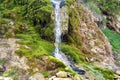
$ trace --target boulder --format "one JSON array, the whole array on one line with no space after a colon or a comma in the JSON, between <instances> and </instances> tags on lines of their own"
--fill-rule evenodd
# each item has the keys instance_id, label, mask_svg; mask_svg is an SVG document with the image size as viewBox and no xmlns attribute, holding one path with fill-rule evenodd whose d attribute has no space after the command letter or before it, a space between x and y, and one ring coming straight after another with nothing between
<instances>
[{"instance_id":1,"label":"boulder","mask_svg":"<svg viewBox=\"0 0 120 80\"><path fill-rule=\"evenodd\" d=\"M10 77L4 77L0 76L0 80L14 80Z\"/></svg>"},{"instance_id":2,"label":"boulder","mask_svg":"<svg viewBox=\"0 0 120 80\"><path fill-rule=\"evenodd\" d=\"M40 73L37 73L35 74L28 79L29 80L45 80L44 76Z\"/></svg>"},{"instance_id":3,"label":"boulder","mask_svg":"<svg viewBox=\"0 0 120 80\"><path fill-rule=\"evenodd\" d=\"M118 75L120 75L120 70L117 70L116 73Z\"/></svg>"},{"instance_id":4,"label":"boulder","mask_svg":"<svg viewBox=\"0 0 120 80\"><path fill-rule=\"evenodd\" d=\"M67 72L61 71L57 73L56 72L56 76L59 78L67 78L68 74Z\"/></svg>"},{"instance_id":5,"label":"boulder","mask_svg":"<svg viewBox=\"0 0 120 80\"><path fill-rule=\"evenodd\" d=\"M3 79L5 80L14 80L12 78L8 77L6 78Z\"/></svg>"},{"instance_id":6,"label":"boulder","mask_svg":"<svg viewBox=\"0 0 120 80\"><path fill-rule=\"evenodd\" d=\"M51 80L74 80L71 78L54 78Z\"/></svg>"}]
</instances>

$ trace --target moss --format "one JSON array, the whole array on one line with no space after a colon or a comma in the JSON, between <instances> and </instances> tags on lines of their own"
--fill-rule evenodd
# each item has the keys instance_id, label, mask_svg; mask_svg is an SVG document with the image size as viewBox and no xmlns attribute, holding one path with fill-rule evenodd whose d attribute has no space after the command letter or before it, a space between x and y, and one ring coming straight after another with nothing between
<instances>
[{"instance_id":1,"label":"moss","mask_svg":"<svg viewBox=\"0 0 120 80\"><path fill-rule=\"evenodd\" d=\"M52 53L54 49L54 45L51 43L40 38L38 33L37 33L33 27L29 27L29 29L27 29L26 34L16 34L16 37L22 40L18 41L18 43L24 45L22 46L21 46L19 50L16 51L16 53L21 55L22 53L22 55L33 56L41 56L45 54L52 55Z\"/></svg>"},{"instance_id":2,"label":"moss","mask_svg":"<svg viewBox=\"0 0 120 80\"><path fill-rule=\"evenodd\" d=\"M28 46L28 48L25 48L25 46L20 48L20 49L16 51L17 54L22 55L35 56L41 56L45 54L47 54L51 55L54 48L53 45L46 41L42 40L35 40L29 39L31 40L23 40L18 43L21 43ZM47 47L46 48L46 46L47 46Z\"/></svg>"},{"instance_id":3,"label":"moss","mask_svg":"<svg viewBox=\"0 0 120 80\"><path fill-rule=\"evenodd\" d=\"M68 6L69 6L75 2L75 0L66 0L67 7Z\"/></svg>"},{"instance_id":4,"label":"moss","mask_svg":"<svg viewBox=\"0 0 120 80\"><path fill-rule=\"evenodd\" d=\"M101 73L102 73L105 78L110 80L114 80L114 74L111 70L99 68L100 67L95 67L94 69Z\"/></svg>"},{"instance_id":5,"label":"moss","mask_svg":"<svg viewBox=\"0 0 120 80\"><path fill-rule=\"evenodd\" d=\"M65 53L65 54L70 56L73 60L74 61L78 63L82 61L84 61L84 55L79 49L72 45L70 45L62 44L61 47L61 51Z\"/></svg>"},{"instance_id":6,"label":"moss","mask_svg":"<svg viewBox=\"0 0 120 80\"><path fill-rule=\"evenodd\" d=\"M89 2L86 3L87 6L93 11L100 15L102 15L102 13L98 6L94 3L89 1Z\"/></svg>"},{"instance_id":7,"label":"moss","mask_svg":"<svg viewBox=\"0 0 120 80\"><path fill-rule=\"evenodd\" d=\"M95 76L95 78L99 80L103 80L104 78L103 73L100 72L94 69L95 66L91 66L93 65L86 63L88 64L83 64L83 65L86 69L86 71L90 71L91 74Z\"/></svg>"},{"instance_id":8,"label":"moss","mask_svg":"<svg viewBox=\"0 0 120 80\"><path fill-rule=\"evenodd\" d=\"M63 67L63 68L67 66L64 64L64 63L57 59L51 56L49 56L48 61L49 62L53 61L51 62L56 63L56 67Z\"/></svg>"},{"instance_id":9,"label":"moss","mask_svg":"<svg viewBox=\"0 0 120 80\"><path fill-rule=\"evenodd\" d=\"M113 71L112 71L108 69L103 68L94 66L92 64L88 63L85 63L81 65L85 67L84 68L87 70L85 71L90 71L92 75L94 75L96 79L101 80L105 79L106 80L114 80L114 75Z\"/></svg>"},{"instance_id":10,"label":"moss","mask_svg":"<svg viewBox=\"0 0 120 80\"><path fill-rule=\"evenodd\" d=\"M113 50L119 53L120 51L120 34L118 34L115 32L107 28L103 30L103 32L108 38L112 46Z\"/></svg>"},{"instance_id":11,"label":"moss","mask_svg":"<svg viewBox=\"0 0 120 80\"><path fill-rule=\"evenodd\" d=\"M6 32L4 36L6 38L11 38L15 36L10 32Z\"/></svg>"},{"instance_id":12,"label":"moss","mask_svg":"<svg viewBox=\"0 0 120 80\"><path fill-rule=\"evenodd\" d=\"M5 19L0 19L0 25L8 23L7 22L7 20Z\"/></svg>"},{"instance_id":13,"label":"moss","mask_svg":"<svg viewBox=\"0 0 120 80\"><path fill-rule=\"evenodd\" d=\"M43 74L45 78L48 78L51 74L50 73L46 71L46 72L41 73Z\"/></svg>"},{"instance_id":14,"label":"moss","mask_svg":"<svg viewBox=\"0 0 120 80\"><path fill-rule=\"evenodd\" d=\"M17 80L16 70L18 69L15 68L11 68L9 69L1 76L6 77L11 77L15 80Z\"/></svg>"},{"instance_id":15,"label":"moss","mask_svg":"<svg viewBox=\"0 0 120 80\"><path fill-rule=\"evenodd\" d=\"M3 65L5 63L3 59L0 58L0 65Z\"/></svg>"},{"instance_id":16,"label":"moss","mask_svg":"<svg viewBox=\"0 0 120 80\"><path fill-rule=\"evenodd\" d=\"M68 43L70 43L74 44L77 48L81 49L82 42L82 38L79 34L79 28L81 24L79 23L81 23L81 19L83 18L82 8L81 5L79 5L76 3L74 1L72 5L69 5L68 9L69 19L68 25L69 25L67 37L67 39L65 38Z\"/></svg>"}]
</instances>

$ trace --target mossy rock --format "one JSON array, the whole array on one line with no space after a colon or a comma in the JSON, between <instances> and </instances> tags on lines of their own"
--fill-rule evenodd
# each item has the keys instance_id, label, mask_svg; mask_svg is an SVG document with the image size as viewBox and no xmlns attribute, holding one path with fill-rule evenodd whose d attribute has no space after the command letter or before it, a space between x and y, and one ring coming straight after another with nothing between
<instances>
[{"instance_id":1,"label":"mossy rock","mask_svg":"<svg viewBox=\"0 0 120 80\"><path fill-rule=\"evenodd\" d=\"M61 68L59 67L65 68L66 66L63 62L51 56L49 56L47 60L48 60L48 65L51 65L52 68L53 65L50 64L54 63L54 66L56 68Z\"/></svg>"},{"instance_id":2,"label":"mossy rock","mask_svg":"<svg viewBox=\"0 0 120 80\"><path fill-rule=\"evenodd\" d=\"M112 71L108 69L103 69L99 67L95 67L94 69L101 73L102 75L103 73L104 78L111 80L114 80L114 75L113 71Z\"/></svg>"}]
</instances>

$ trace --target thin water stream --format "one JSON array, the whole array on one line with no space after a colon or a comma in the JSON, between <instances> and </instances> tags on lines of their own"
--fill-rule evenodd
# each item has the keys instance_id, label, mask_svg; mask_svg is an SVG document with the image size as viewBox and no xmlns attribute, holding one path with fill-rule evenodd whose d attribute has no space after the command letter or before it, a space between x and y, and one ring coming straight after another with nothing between
<instances>
[{"instance_id":1,"label":"thin water stream","mask_svg":"<svg viewBox=\"0 0 120 80\"><path fill-rule=\"evenodd\" d=\"M51 2L54 8L55 12L55 48L54 55L57 59L61 60L64 64L72 69L77 72L79 73L77 74L83 74L86 72L83 70L81 70L77 68L75 68L71 62L72 61L69 61L66 55L60 51L61 37L62 32L61 29L61 23L60 14L60 10L64 4L66 2L63 0L51 0Z\"/></svg>"}]
</instances>

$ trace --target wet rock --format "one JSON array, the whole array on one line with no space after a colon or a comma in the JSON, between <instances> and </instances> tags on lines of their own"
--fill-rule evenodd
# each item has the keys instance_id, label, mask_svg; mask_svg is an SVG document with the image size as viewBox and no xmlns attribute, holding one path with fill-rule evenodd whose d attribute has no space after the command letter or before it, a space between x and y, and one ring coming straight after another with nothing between
<instances>
[{"instance_id":1,"label":"wet rock","mask_svg":"<svg viewBox=\"0 0 120 80\"><path fill-rule=\"evenodd\" d=\"M61 71L57 73L56 72L56 76L59 78L67 78L68 74L67 72Z\"/></svg>"},{"instance_id":2,"label":"wet rock","mask_svg":"<svg viewBox=\"0 0 120 80\"><path fill-rule=\"evenodd\" d=\"M63 6L60 10L60 14L61 22L60 20L61 26L61 30L63 35L67 33L68 33L68 21L69 17L68 16L68 12L67 8ZM55 18L55 16L54 12L52 12L51 17L54 21Z\"/></svg>"},{"instance_id":3,"label":"wet rock","mask_svg":"<svg viewBox=\"0 0 120 80\"><path fill-rule=\"evenodd\" d=\"M83 75L86 73L85 71L78 68L71 68L78 73L78 74Z\"/></svg>"},{"instance_id":4,"label":"wet rock","mask_svg":"<svg viewBox=\"0 0 120 80\"><path fill-rule=\"evenodd\" d=\"M44 76L42 74L38 73L35 74L28 79L29 80L45 80Z\"/></svg>"},{"instance_id":5,"label":"wet rock","mask_svg":"<svg viewBox=\"0 0 120 80\"><path fill-rule=\"evenodd\" d=\"M78 73L78 74L83 75L86 73L84 70L78 68L73 66L74 65L70 65L72 69Z\"/></svg>"}]
</instances>

